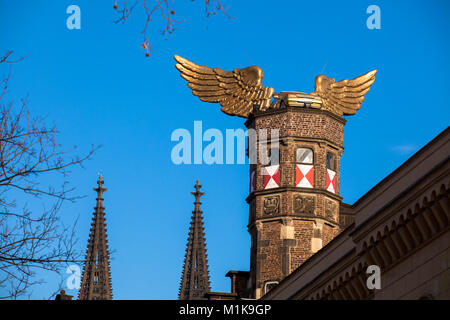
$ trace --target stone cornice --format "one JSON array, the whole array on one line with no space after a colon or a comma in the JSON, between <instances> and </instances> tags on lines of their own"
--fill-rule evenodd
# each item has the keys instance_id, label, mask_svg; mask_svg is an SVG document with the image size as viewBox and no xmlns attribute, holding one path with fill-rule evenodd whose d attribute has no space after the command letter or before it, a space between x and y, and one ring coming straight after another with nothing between
<instances>
[{"instance_id":1,"label":"stone cornice","mask_svg":"<svg viewBox=\"0 0 450 320\"><path fill-rule=\"evenodd\" d=\"M274 194L276 193L291 192L306 193L315 194L319 194L327 196L337 201L342 201L343 197L340 196L323 189L306 188L294 187L282 186L284 187L281 187L255 191L249 195L246 199L246 202L249 203L257 196Z\"/></svg>"},{"instance_id":2,"label":"stone cornice","mask_svg":"<svg viewBox=\"0 0 450 320\"><path fill-rule=\"evenodd\" d=\"M288 219L294 220L309 221L319 221L332 227L339 227L339 223L326 218L321 216L310 215L288 214L277 214L279 215L275 215L262 218L258 218L254 219L251 223L249 223L247 227L248 229L249 230L255 227L256 223L260 222L261 223L274 221Z\"/></svg>"}]
</instances>

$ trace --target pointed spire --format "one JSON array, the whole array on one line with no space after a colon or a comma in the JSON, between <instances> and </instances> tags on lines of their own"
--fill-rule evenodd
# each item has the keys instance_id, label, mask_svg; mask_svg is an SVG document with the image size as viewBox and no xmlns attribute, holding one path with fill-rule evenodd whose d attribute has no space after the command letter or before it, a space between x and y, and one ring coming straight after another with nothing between
<instances>
[{"instance_id":1,"label":"pointed spire","mask_svg":"<svg viewBox=\"0 0 450 320\"><path fill-rule=\"evenodd\" d=\"M112 300L111 280L106 228L104 207L103 206L103 193L108 190L103 187L103 178L99 174L98 186L93 190L97 192L96 206L94 209L94 216L91 225L85 264L81 284L78 300Z\"/></svg>"},{"instance_id":2,"label":"pointed spire","mask_svg":"<svg viewBox=\"0 0 450 320\"><path fill-rule=\"evenodd\" d=\"M202 188L198 179L195 188L195 192L190 193L195 196L195 206L192 217L188 240L180 288L179 295L179 300L192 300L205 299L204 297L205 293L210 292L210 285L206 246L204 229L200 198L205 194L199 190Z\"/></svg>"}]
</instances>

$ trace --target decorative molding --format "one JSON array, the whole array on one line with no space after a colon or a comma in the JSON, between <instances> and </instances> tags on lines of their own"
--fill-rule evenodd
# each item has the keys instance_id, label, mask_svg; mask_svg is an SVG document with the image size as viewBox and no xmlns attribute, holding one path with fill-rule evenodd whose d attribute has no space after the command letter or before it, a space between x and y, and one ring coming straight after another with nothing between
<instances>
[{"instance_id":1,"label":"decorative molding","mask_svg":"<svg viewBox=\"0 0 450 320\"><path fill-rule=\"evenodd\" d=\"M414 210L409 210L405 213L401 210L397 212L388 220L361 239L360 251L356 253L355 260L349 262L346 267L332 277L327 279L315 288L304 293L298 292L293 299L312 299L316 300L343 299L359 300L373 297L374 292L367 289L365 284L366 278L365 271L368 265L379 265L383 273L384 272L416 251L450 228L450 202L449 198L450 188L445 184L436 184L431 192L425 192L417 202L412 203Z\"/></svg>"},{"instance_id":2,"label":"decorative molding","mask_svg":"<svg viewBox=\"0 0 450 320\"><path fill-rule=\"evenodd\" d=\"M283 192L290 191L296 193L303 192L311 194L317 194L324 195L339 202L343 199L342 197L338 195L323 189L312 188L290 187L283 186L283 187L274 188L270 189L262 190L258 190L254 192L246 198L246 202L249 203L256 197L259 196L269 195L275 193L273 192L277 192L281 193Z\"/></svg>"}]
</instances>

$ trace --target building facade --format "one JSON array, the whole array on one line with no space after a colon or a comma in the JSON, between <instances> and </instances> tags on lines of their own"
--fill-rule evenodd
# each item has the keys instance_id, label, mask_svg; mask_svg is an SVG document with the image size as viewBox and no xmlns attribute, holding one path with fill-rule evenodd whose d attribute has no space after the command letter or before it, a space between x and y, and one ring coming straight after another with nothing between
<instances>
[{"instance_id":1,"label":"building facade","mask_svg":"<svg viewBox=\"0 0 450 320\"><path fill-rule=\"evenodd\" d=\"M301 108L285 105L279 109L253 113L245 124L251 130L267 129L266 137L256 145L268 153L279 152L279 161L265 163L260 161L250 166L249 219L248 231L251 237L251 258L249 271L230 271L227 275L231 280L231 293L209 293L208 299L345 299L450 299L450 190L450 128L445 130L352 205L343 203L340 194L340 157L343 152L343 119L325 111L305 107ZM270 129L278 129L279 135L277 147L271 148ZM380 287L374 287L368 282L377 271Z\"/></svg>"},{"instance_id":2,"label":"building facade","mask_svg":"<svg viewBox=\"0 0 450 320\"><path fill-rule=\"evenodd\" d=\"M450 299L450 198L450 163L449 159L450 141L450 129L448 128L439 135L363 196L354 204L346 209L354 216L354 222L326 246L309 259L263 297L263 299L390 299ZM367 282L372 275L370 266L380 267L380 288L370 288Z\"/></svg>"}]
</instances>

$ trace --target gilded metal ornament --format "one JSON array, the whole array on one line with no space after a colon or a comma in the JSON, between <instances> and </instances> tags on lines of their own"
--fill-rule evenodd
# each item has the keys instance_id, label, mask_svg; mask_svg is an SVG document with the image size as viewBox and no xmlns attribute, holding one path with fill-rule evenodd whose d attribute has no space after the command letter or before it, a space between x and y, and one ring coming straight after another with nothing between
<instances>
[{"instance_id":1,"label":"gilded metal ornament","mask_svg":"<svg viewBox=\"0 0 450 320\"><path fill-rule=\"evenodd\" d=\"M246 118L253 112L255 104L261 112L271 108L278 108L283 105L316 108L329 111L339 116L355 114L364 100L364 96L369 90L374 81L377 70L373 70L351 80L342 80L337 82L333 79L323 75L318 75L315 80L315 91L310 93L294 92L281 92L277 94L272 87L262 86L263 70L257 66L252 66L242 69L236 69L230 71L198 65L175 54L176 67L180 72L182 77L188 81L188 85L194 95L198 96L202 101L218 103L222 106L221 110L228 115L234 115Z\"/></svg>"}]
</instances>

